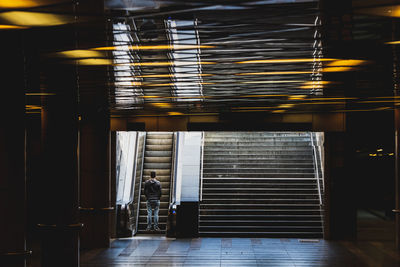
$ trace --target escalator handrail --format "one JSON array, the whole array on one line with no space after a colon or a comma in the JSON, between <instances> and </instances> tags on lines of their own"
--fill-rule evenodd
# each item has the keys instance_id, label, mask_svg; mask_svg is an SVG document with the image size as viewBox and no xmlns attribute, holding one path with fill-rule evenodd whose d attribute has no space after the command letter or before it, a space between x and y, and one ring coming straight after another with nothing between
<instances>
[{"instance_id":1,"label":"escalator handrail","mask_svg":"<svg viewBox=\"0 0 400 267\"><path fill-rule=\"evenodd\" d=\"M146 138L146 132L144 132L143 135L143 140L142 153L142 157L141 168L139 178L140 179L139 184L139 191L138 189L139 194L136 213L135 225L134 234L136 234L138 230L139 221L138 223L140 210L141 196L141 192L143 177L144 158L145 154ZM140 133L141 132L137 133L140 134Z\"/></svg>"},{"instance_id":2,"label":"escalator handrail","mask_svg":"<svg viewBox=\"0 0 400 267\"><path fill-rule=\"evenodd\" d=\"M178 160L177 159L178 155L179 141L179 134L180 133L177 132L173 133L172 148L172 152L171 171L170 192L169 203L171 204L176 202L176 173Z\"/></svg>"}]
</instances>

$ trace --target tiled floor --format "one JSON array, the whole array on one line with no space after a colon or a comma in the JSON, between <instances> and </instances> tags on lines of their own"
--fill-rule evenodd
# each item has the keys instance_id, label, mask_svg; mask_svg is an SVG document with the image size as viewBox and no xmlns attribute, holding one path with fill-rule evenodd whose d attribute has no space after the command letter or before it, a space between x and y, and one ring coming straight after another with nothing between
<instances>
[{"instance_id":1,"label":"tiled floor","mask_svg":"<svg viewBox=\"0 0 400 267\"><path fill-rule=\"evenodd\" d=\"M395 251L393 242L374 242L370 241L358 242L337 242L318 240L280 239L258 238L209 238L187 239L167 239L163 237L147 237L143 236L127 239L119 239L113 241L111 248L107 249L86 251L81 253L81 267L91 267L96 266L100 267L155 266L222 266L238 266L242 267L251 266L334 266L340 267L369 266L377 267L400 266L400 254Z\"/></svg>"}]
</instances>

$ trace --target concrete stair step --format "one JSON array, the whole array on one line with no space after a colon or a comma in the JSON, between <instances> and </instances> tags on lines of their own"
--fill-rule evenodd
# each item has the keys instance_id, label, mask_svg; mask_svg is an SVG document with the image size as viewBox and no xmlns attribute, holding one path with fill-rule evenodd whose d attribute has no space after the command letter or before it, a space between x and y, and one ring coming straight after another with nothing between
<instances>
[{"instance_id":1,"label":"concrete stair step","mask_svg":"<svg viewBox=\"0 0 400 267\"><path fill-rule=\"evenodd\" d=\"M321 219L320 215L321 211L318 209L297 209L299 210L291 209L275 209L247 209L207 209L203 208L200 213L200 218L217 219L224 219L228 218L245 220L246 219L254 219L254 217L260 220L274 220L277 218L284 218L287 220L296 220L300 218L317 219L315 218Z\"/></svg>"},{"instance_id":2,"label":"concrete stair step","mask_svg":"<svg viewBox=\"0 0 400 267\"><path fill-rule=\"evenodd\" d=\"M203 162L203 169L206 168L211 168L209 169L218 168L230 169L237 168L307 168L314 169L314 164L311 162L301 163L303 162L297 163L299 162L287 163L272 163L268 161L250 162L243 162L239 161L231 162L227 162L220 160L222 161L213 161L212 163L208 162Z\"/></svg>"},{"instance_id":3,"label":"concrete stair step","mask_svg":"<svg viewBox=\"0 0 400 267\"><path fill-rule=\"evenodd\" d=\"M267 232L269 231L261 232L256 232L238 231L234 232L230 231L223 231L225 232L218 231L214 232L210 231L206 231L202 230L203 231L199 231L199 236L202 237L238 237L236 238L245 237L253 237L260 238L260 237L267 238L322 238L322 232L320 233L300 232L282 232L284 231L276 232Z\"/></svg>"},{"instance_id":4,"label":"concrete stair step","mask_svg":"<svg viewBox=\"0 0 400 267\"><path fill-rule=\"evenodd\" d=\"M259 145L268 147L281 146L305 146L310 147L311 143L310 139L298 140L291 140L293 141L283 139L283 140L270 139L248 140L228 140L224 139L216 140L210 140L208 139L204 141L204 145L207 147L224 146L231 147L242 146L247 147L247 146L251 147Z\"/></svg>"},{"instance_id":5,"label":"concrete stair step","mask_svg":"<svg viewBox=\"0 0 400 267\"><path fill-rule=\"evenodd\" d=\"M234 227L277 227L284 225L287 227L295 227L293 226L300 227L306 225L310 227L317 227L321 229L322 225L321 221L300 220L294 221L277 219L273 221L246 220L206 220L200 219L200 223L201 227L206 227L210 226L217 227L228 225Z\"/></svg>"},{"instance_id":6,"label":"concrete stair step","mask_svg":"<svg viewBox=\"0 0 400 267\"><path fill-rule=\"evenodd\" d=\"M318 194L318 192L317 188L303 189L293 188L287 189L289 188L232 188L204 188L203 186L203 191L202 189L203 194L211 195L212 194L232 194L230 195L239 194L257 194L270 195L274 193L285 193L289 195L293 195L314 194Z\"/></svg>"},{"instance_id":7,"label":"concrete stair step","mask_svg":"<svg viewBox=\"0 0 400 267\"><path fill-rule=\"evenodd\" d=\"M207 178L211 179L213 178L217 179L224 178L249 178L253 179L258 178L311 178L309 179L314 178L315 180L314 173L275 173L271 172L267 173L263 173L259 172L260 173L232 173L234 174L228 173L203 173L203 178Z\"/></svg>"},{"instance_id":8,"label":"concrete stair step","mask_svg":"<svg viewBox=\"0 0 400 267\"><path fill-rule=\"evenodd\" d=\"M236 174L237 173L298 173L296 174L305 173L314 174L314 168L292 168L286 167L276 168L270 167L272 168L263 168L259 166L257 167L246 167L242 166L235 168L226 168L210 167L206 166L208 167L203 167L203 174L211 174L218 173L216 174L224 173L228 173L232 175Z\"/></svg>"}]
</instances>

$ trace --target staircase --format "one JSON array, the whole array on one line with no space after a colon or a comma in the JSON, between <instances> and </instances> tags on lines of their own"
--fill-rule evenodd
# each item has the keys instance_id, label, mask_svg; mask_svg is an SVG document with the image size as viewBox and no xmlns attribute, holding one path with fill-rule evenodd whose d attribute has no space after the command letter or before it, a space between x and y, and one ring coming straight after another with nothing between
<instances>
[{"instance_id":1,"label":"staircase","mask_svg":"<svg viewBox=\"0 0 400 267\"><path fill-rule=\"evenodd\" d=\"M315 177L313 155L310 133L258 132L210 132L205 134L203 169L203 179L202 200L200 204L200 211L199 232L201 236L248 236L317 238L322 237L322 222L317 181Z\"/></svg>"},{"instance_id":2,"label":"staircase","mask_svg":"<svg viewBox=\"0 0 400 267\"><path fill-rule=\"evenodd\" d=\"M165 234L168 211L170 195L170 189L171 167L172 160L173 138L173 133L159 132L148 132L146 136L145 151L143 174L139 215L138 233L155 234ZM145 231L147 224L147 217L146 198L144 194L144 184L150 177L150 171L156 171L156 179L161 182L162 190L162 195L160 200L159 221L159 226L162 231Z\"/></svg>"}]
</instances>

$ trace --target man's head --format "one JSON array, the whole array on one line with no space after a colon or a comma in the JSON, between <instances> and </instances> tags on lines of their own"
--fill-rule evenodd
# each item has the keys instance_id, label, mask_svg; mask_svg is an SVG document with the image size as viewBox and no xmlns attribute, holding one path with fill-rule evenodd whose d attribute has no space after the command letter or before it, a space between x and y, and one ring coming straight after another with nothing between
<instances>
[{"instance_id":1,"label":"man's head","mask_svg":"<svg viewBox=\"0 0 400 267\"><path fill-rule=\"evenodd\" d=\"M153 180L156 176L156 172L155 171L151 171L150 176Z\"/></svg>"}]
</instances>

